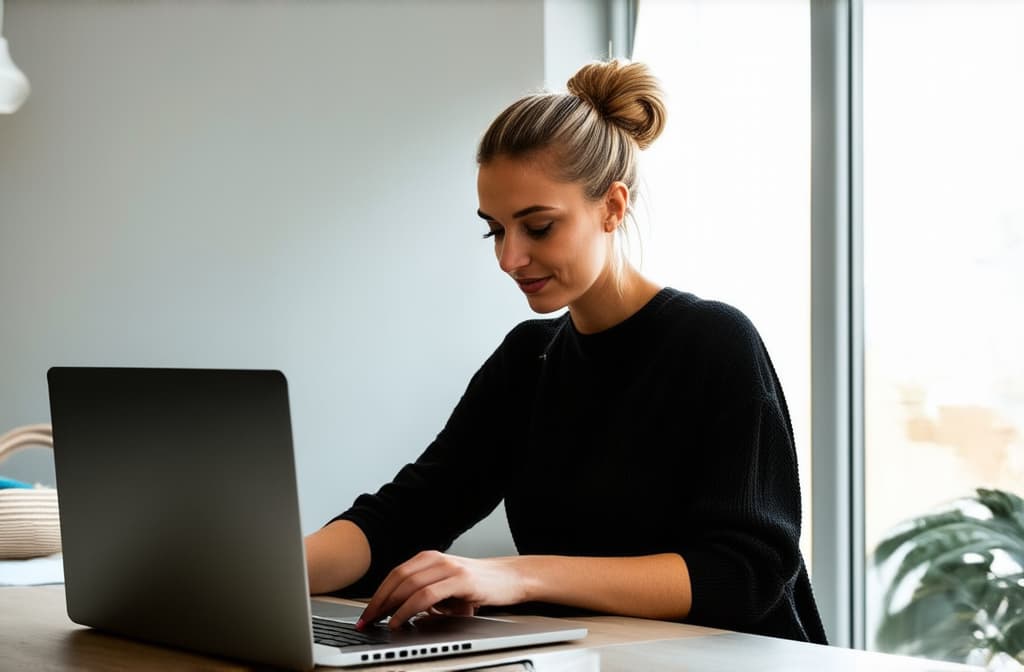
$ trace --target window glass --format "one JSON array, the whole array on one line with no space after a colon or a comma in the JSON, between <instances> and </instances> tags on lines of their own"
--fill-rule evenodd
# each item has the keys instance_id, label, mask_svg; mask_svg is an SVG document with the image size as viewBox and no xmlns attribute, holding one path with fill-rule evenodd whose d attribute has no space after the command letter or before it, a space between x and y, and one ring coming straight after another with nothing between
<instances>
[{"instance_id":1,"label":"window glass","mask_svg":"<svg viewBox=\"0 0 1024 672\"><path fill-rule=\"evenodd\" d=\"M1024 657L1024 511L1018 498L1024 491L1024 85L1024 2L866 0L863 20L865 364L865 539L868 556L867 637L871 648L922 656L983 663L1002 650Z\"/></svg>"}]
</instances>

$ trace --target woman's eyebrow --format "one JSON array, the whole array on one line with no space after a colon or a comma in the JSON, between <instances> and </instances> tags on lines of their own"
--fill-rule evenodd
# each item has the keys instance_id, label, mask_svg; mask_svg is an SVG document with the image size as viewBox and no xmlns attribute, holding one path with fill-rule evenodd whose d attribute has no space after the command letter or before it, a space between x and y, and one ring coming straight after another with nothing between
<instances>
[{"instance_id":1,"label":"woman's eyebrow","mask_svg":"<svg viewBox=\"0 0 1024 672\"><path fill-rule=\"evenodd\" d=\"M516 219L538 212L558 209L552 206L534 205L517 211L513 214L513 218ZM478 209L477 212L478 216L487 221L496 221L496 218Z\"/></svg>"}]
</instances>

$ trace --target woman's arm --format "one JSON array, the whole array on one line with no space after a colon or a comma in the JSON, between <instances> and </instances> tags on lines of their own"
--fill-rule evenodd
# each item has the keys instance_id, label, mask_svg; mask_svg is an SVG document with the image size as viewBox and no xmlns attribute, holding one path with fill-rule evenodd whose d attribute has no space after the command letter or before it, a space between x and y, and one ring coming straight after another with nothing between
<instances>
[{"instance_id":1,"label":"woman's arm","mask_svg":"<svg viewBox=\"0 0 1024 672\"><path fill-rule=\"evenodd\" d=\"M369 543L365 535L358 526L347 520L338 520L329 524L305 538L305 548L310 594L321 594L346 587L361 578L368 571L371 556Z\"/></svg>"},{"instance_id":2,"label":"woman's arm","mask_svg":"<svg viewBox=\"0 0 1024 672\"><path fill-rule=\"evenodd\" d=\"M493 511L504 496L505 484L516 454L513 448L525 430L505 427L495 431L495 409L509 407L511 398L522 395L523 377L540 366L536 354L554 326L543 320L517 326L476 372L441 432L415 461L404 466L392 480L373 494L360 494L351 507L306 541L311 592L317 593L348 587L367 595L374 590L391 570L424 549L447 549L456 537ZM347 520L349 532L335 532L335 525ZM345 535L356 535L358 550L352 547Z\"/></svg>"},{"instance_id":3,"label":"woman's arm","mask_svg":"<svg viewBox=\"0 0 1024 672\"><path fill-rule=\"evenodd\" d=\"M381 585L364 612L361 624L371 623L391 614L390 628L397 628L418 613L434 608L449 613L469 613L483 605L499 606L534 601L546 602L629 616L658 619L681 619L687 616L691 604L690 582L686 563L680 555L672 553L635 557L520 556L486 559L463 558L436 552L423 552L393 570Z\"/></svg>"}]
</instances>

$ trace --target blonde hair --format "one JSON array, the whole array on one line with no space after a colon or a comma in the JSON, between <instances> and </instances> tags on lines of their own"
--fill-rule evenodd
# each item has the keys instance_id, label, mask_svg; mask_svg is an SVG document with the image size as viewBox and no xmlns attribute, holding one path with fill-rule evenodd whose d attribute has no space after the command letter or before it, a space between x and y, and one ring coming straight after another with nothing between
<instances>
[{"instance_id":1,"label":"blonde hair","mask_svg":"<svg viewBox=\"0 0 1024 672\"><path fill-rule=\"evenodd\" d=\"M666 118L664 94L657 80L644 63L613 60L608 62L595 62L583 66L567 83L567 93L546 92L528 95L512 103L493 121L481 140L477 154L477 163L483 165L500 156L529 159L544 151L558 179L580 183L588 199L597 200L604 196L613 182L620 181L628 187L631 197L627 214L631 215L637 180L637 153L651 145L663 130Z\"/></svg>"}]
</instances>

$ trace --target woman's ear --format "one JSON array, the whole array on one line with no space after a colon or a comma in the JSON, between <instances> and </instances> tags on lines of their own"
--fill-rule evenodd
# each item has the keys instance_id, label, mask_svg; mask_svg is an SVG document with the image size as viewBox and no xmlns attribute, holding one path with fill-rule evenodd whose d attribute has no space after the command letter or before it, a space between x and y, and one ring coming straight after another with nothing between
<instances>
[{"instance_id":1,"label":"woman's ear","mask_svg":"<svg viewBox=\"0 0 1024 672\"><path fill-rule=\"evenodd\" d=\"M629 200L629 189L622 181L617 181L612 183L606 193L605 198L606 219L604 225L605 231L610 233L616 230L622 223L627 211Z\"/></svg>"}]
</instances>

